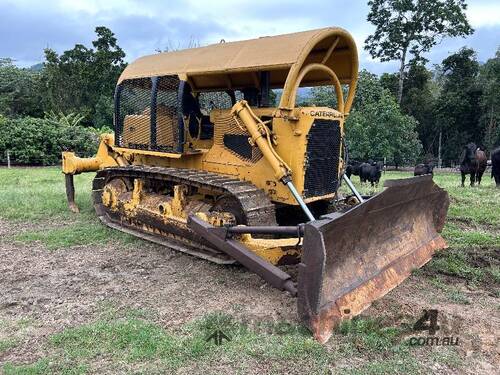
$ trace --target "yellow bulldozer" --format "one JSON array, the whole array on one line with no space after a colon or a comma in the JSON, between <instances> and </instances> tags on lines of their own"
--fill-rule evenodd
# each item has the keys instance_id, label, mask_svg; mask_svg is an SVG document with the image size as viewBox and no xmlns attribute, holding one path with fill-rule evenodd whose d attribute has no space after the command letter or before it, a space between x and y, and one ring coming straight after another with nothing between
<instances>
[{"instance_id":1,"label":"yellow bulldozer","mask_svg":"<svg viewBox=\"0 0 500 375\"><path fill-rule=\"evenodd\" d=\"M297 296L299 316L320 342L326 342L339 322L357 315L408 277L411 271L429 261L435 251L447 246L440 234L448 208L448 194L433 183L430 176L386 181L384 191L370 197L361 196L344 173L347 161L344 125L354 100L358 71L358 57L355 42L348 32L338 27L315 30L156 54L140 58L127 66L117 82L114 98L114 134L103 134L96 156L92 158L80 158L70 151L62 154L67 197L71 210L77 212L73 175L85 172L97 172L93 184L92 199L98 217L105 225L216 263L239 263L260 276L273 286ZM319 86L334 87L336 108L296 105L299 89ZM296 279L279 266L297 264ZM353 194L343 198L337 193L343 182Z\"/></svg>"}]
</instances>

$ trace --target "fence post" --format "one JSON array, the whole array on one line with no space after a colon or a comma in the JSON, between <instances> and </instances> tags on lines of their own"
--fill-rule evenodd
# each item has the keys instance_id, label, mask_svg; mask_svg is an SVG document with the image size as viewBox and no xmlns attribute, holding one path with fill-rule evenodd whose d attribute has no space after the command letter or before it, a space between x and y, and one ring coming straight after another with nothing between
<instances>
[{"instance_id":1,"label":"fence post","mask_svg":"<svg viewBox=\"0 0 500 375\"><path fill-rule=\"evenodd\" d=\"M7 168L9 169L11 168L10 157L10 151L6 151L7 159Z\"/></svg>"},{"instance_id":2,"label":"fence post","mask_svg":"<svg viewBox=\"0 0 500 375\"><path fill-rule=\"evenodd\" d=\"M438 152L438 169L441 169L442 167L441 151L442 139L442 132L440 129L439 135Z\"/></svg>"}]
</instances>

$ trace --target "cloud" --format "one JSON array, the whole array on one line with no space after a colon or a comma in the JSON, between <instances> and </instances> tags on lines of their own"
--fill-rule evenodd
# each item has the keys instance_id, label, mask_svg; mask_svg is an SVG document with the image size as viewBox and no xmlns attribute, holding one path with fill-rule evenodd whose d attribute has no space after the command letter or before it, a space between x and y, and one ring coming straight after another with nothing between
<instances>
[{"instance_id":1,"label":"cloud","mask_svg":"<svg viewBox=\"0 0 500 375\"><path fill-rule=\"evenodd\" d=\"M230 41L299 31L329 26L340 26L350 31L355 39L359 50L361 66L377 73L397 70L397 62L381 63L372 59L363 49L364 40L375 29L366 20L368 10L367 1L339 0L291 0L284 2L261 0L246 1L242 0L201 2L197 0L58 0L42 2L31 0L0 0L0 34L2 38L0 45L0 57L13 57L21 65L29 65L42 61L44 47L51 47L60 53L79 43L89 46L94 37L94 27L102 25L109 27L117 36L119 45L126 51L126 60L131 61L140 56L153 53L158 49L185 47L194 41L202 45L216 43L223 39ZM466 39L447 39L426 56L434 63L439 63L448 51L455 51L465 44L477 49L480 61L493 56L500 38L500 2L487 0L471 0L467 14L477 33Z\"/></svg>"},{"instance_id":2,"label":"cloud","mask_svg":"<svg viewBox=\"0 0 500 375\"><path fill-rule=\"evenodd\" d=\"M498 0L488 1L479 1L471 1L468 7L467 12L467 16L472 26L476 28L484 27L499 26L500 24L500 3Z\"/></svg>"}]
</instances>

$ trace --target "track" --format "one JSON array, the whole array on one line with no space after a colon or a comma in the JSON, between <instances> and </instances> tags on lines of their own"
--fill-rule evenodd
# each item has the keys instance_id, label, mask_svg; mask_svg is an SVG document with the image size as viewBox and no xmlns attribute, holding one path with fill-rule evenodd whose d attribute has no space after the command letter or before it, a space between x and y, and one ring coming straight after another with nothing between
<instances>
[{"instance_id":1,"label":"track","mask_svg":"<svg viewBox=\"0 0 500 375\"><path fill-rule=\"evenodd\" d=\"M265 225L276 225L275 208L265 193L249 182L242 181L227 176L199 170L156 167L134 166L107 168L98 172L93 182L92 198L96 212L101 221L111 227L144 239L221 264L234 263L234 260L218 250L207 245L205 241L191 231L186 224L178 221L167 222L159 215L143 214L139 213L132 218L125 217L118 211L112 211L102 204L102 195L103 189L107 182L114 178L140 179L165 183L181 184L211 192L214 196L230 198L237 201L243 218L242 224L254 226Z\"/></svg>"}]
</instances>

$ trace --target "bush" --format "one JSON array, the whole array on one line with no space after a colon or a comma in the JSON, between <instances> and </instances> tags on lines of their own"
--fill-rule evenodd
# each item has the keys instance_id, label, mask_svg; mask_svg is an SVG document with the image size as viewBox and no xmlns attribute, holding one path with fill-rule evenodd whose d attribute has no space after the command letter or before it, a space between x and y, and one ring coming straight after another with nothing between
<instances>
[{"instance_id":1,"label":"bush","mask_svg":"<svg viewBox=\"0 0 500 375\"><path fill-rule=\"evenodd\" d=\"M30 117L11 119L0 116L0 160L6 163L6 151L10 152L11 161L16 164L49 165L57 164L60 160L62 151L73 151L82 156L93 156L96 152L99 140L99 130L83 127L78 124L67 121L68 116L52 117L43 119Z\"/></svg>"}]
</instances>

